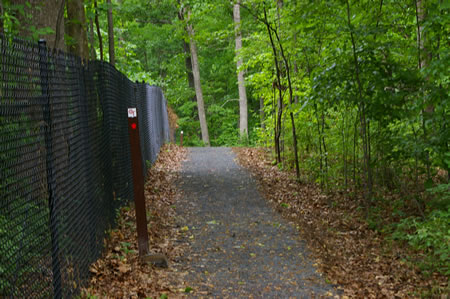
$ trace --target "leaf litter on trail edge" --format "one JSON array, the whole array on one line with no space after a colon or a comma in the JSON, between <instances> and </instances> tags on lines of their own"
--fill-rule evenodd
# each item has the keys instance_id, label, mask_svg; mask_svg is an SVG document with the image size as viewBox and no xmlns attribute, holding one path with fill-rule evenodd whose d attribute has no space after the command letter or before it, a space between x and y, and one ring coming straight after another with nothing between
<instances>
[{"instance_id":1,"label":"leaf litter on trail edge","mask_svg":"<svg viewBox=\"0 0 450 299\"><path fill-rule=\"evenodd\" d=\"M350 200L343 194L333 194L328 196L322 193L317 185L305 183L301 184L297 183L292 173L282 171L272 164L269 156L268 149L256 148L232 148L238 158L239 164L247 168L258 181L261 193L283 217L295 223L301 236L306 240L316 260L315 266L327 276L328 281L343 291L343 298L355 297L360 298L396 297L401 298L419 296L422 291L431 289L437 285L448 289L448 278L438 275L427 277L411 264L404 261L409 251L400 244L385 242L384 237L381 233L371 230L360 211L358 199Z\"/></svg>"},{"instance_id":2,"label":"leaf litter on trail edge","mask_svg":"<svg viewBox=\"0 0 450 299\"><path fill-rule=\"evenodd\" d=\"M146 206L149 224L149 247L151 253L164 253L169 261L169 269L159 269L147 264L140 262L137 249L135 211L133 205L121 208L120 215L117 220L117 228L110 231L109 238L105 239L105 249L102 257L90 266L91 279L88 286L82 290L82 296L88 297L93 296L112 298L127 298L150 297L157 298L182 297L186 295L185 290L193 287L185 285L184 277L187 273L177 262L184 252L187 244L179 242L179 229L175 222L176 215L173 207L179 194L175 187L175 181L181 168L182 161L186 159L186 149L173 145L166 145L161 149L158 159L149 171L145 189Z\"/></svg>"}]
</instances>

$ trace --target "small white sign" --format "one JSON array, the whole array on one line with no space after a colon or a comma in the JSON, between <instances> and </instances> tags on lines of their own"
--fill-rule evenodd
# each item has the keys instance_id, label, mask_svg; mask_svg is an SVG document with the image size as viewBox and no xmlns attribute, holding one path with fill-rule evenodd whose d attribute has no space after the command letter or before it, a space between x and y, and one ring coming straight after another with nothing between
<instances>
[{"instance_id":1,"label":"small white sign","mask_svg":"<svg viewBox=\"0 0 450 299\"><path fill-rule=\"evenodd\" d=\"M137 117L137 113L136 108L128 108L128 118L135 118Z\"/></svg>"}]
</instances>

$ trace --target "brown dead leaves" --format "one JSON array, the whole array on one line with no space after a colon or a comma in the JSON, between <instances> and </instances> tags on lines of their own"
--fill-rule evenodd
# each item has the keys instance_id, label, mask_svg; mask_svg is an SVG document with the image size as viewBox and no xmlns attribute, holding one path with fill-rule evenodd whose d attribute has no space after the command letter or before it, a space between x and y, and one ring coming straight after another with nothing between
<instances>
[{"instance_id":1,"label":"brown dead leaves","mask_svg":"<svg viewBox=\"0 0 450 299\"><path fill-rule=\"evenodd\" d=\"M175 213L173 208L177 195L177 191L174 186L174 182L181 167L181 162L186 158L186 149L173 145L165 145L161 150L157 161L150 170L145 190L149 237L150 253L162 253L166 255L169 261L169 269L158 269L147 264L139 263L136 238L135 212L133 207L125 207L121 209L118 221L118 227L110 232L110 237L105 242L105 251L104 256L91 265L90 271L92 276L89 287L83 290L84 296L93 295L110 298L129 298L154 297L158 298L163 294L180 297L180 289L184 288L183 272L176 269L177 260L183 253L185 247L174 241L178 240L178 229L175 224Z\"/></svg>"},{"instance_id":2,"label":"brown dead leaves","mask_svg":"<svg viewBox=\"0 0 450 299\"><path fill-rule=\"evenodd\" d=\"M294 174L280 171L276 166L272 166L267 152L263 149L247 148L235 148L239 163L249 169L259 181L262 193L273 205L285 217L297 225L302 237L306 239L317 260L316 266L327 275L329 281L343 291L343 297L362 298L408 298L418 296L424 290L429 290L437 284L444 285L448 282L448 278L437 276L430 278L425 277L413 266L409 265L405 262L406 248L402 248L400 244L389 242L381 234L369 229L357 200L351 199L344 194L336 194L329 196L322 194L318 187L312 184L297 184Z\"/></svg>"}]
</instances>

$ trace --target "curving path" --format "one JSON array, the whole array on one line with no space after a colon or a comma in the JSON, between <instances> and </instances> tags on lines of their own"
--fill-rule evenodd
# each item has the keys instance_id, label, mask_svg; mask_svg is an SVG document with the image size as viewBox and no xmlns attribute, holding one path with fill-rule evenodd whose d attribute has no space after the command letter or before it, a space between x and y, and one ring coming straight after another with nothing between
<instances>
[{"instance_id":1,"label":"curving path","mask_svg":"<svg viewBox=\"0 0 450 299\"><path fill-rule=\"evenodd\" d=\"M296 298L327 297L335 292L314 269L313 262L309 257L305 244L299 237L294 226L281 218L258 193L256 181L251 178L250 174L234 161L235 157L230 148L190 148L188 160L184 165L178 185L184 195L177 207L178 214L183 216L178 223L183 229L185 237L191 245L182 262L190 272L186 277L187 285L193 288L192 297L267 298Z\"/></svg>"}]
</instances>

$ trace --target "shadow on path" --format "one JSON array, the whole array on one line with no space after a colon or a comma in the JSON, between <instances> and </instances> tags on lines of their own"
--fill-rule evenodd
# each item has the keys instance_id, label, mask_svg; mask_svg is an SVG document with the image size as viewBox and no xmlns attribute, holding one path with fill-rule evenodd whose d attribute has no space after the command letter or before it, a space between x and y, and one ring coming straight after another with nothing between
<instances>
[{"instance_id":1,"label":"shadow on path","mask_svg":"<svg viewBox=\"0 0 450 299\"><path fill-rule=\"evenodd\" d=\"M191 250L187 252L183 260L190 272L186 277L188 285L194 288L193 296L224 297L286 298L293 297L298 298L325 297L335 292L315 270L309 257L304 242L300 240L295 227L280 217L260 195L257 189L256 181L252 179L249 173L236 164L234 155L230 148L189 148L188 162L184 163L178 186L184 192L176 211L183 217L179 224L184 227L185 236L191 245Z\"/></svg>"}]
</instances>

